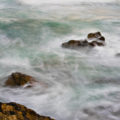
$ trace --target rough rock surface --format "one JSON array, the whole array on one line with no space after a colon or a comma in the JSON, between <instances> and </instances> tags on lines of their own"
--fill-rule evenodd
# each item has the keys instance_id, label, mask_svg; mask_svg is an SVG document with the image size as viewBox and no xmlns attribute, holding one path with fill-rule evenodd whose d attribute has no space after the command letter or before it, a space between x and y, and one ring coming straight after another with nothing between
<instances>
[{"instance_id":1,"label":"rough rock surface","mask_svg":"<svg viewBox=\"0 0 120 120\"><path fill-rule=\"evenodd\" d=\"M32 84L37 81L31 76L17 72L15 73L13 73L10 75L5 83L6 86L15 87L19 86L23 86L27 84L28 84L27 88L28 87L32 86Z\"/></svg>"},{"instance_id":2,"label":"rough rock surface","mask_svg":"<svg viewBox=\"0 0 120 120\"><path fill-rule=\"evenodd\" d=\"M28 108L24 106L13 102L9 103L1 103L0 101L0 120L55 120L53 119L52 118L39 115L35 112L33 110L29 109Z\"/></svg>"},{"instance_id":3,"label":"rough rock surface","mask_svg":"<svg viewBox=\"0 0 120 120\"><path fill-rule=\"evenodd\" d=\"M88 47L103 46L105 45L105 40L104 36L102 36L100 32L96 32L94 33L90 33L87 35L87 39L83 40L71 40L67 42L63 43L62 42L62 47L65 48L71 48L76 49L74 48Z\"/></svg>"}]
</instances>

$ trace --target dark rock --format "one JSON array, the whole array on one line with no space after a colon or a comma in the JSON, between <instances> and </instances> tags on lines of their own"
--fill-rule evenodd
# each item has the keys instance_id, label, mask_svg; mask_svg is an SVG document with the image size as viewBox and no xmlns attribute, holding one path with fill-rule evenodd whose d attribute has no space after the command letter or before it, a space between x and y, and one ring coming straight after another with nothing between
<instances>
[{"instance_id":1,"label":"dark rock","mask_svg":"<svg viewBox=\"0 0 120 120\"><path fill-rule=\"evenodd\" d=\"M74 49L84 47L91 47L100 46L104 46L105 44L105 39L101 34L100 32L97 32L93 33L89 33L87 37L88 37L88 41L86 40L71 40L62 44L62 47L65 48L73 48ZM94 40L92 42L90 41L89 43L89 40Z\"/></svg>"},{"instance_id":2,"label":"dark rock","mask_svg":"<svg viewBox=\"0 0 120 120\"><path fill-rule=\"evenodd\" d=\"M42 116L38 114L34 111L22 105L12 102L10 103L0 103L0 107L2 110L0 112L0 120L55 120L49 117L43 116Z\"/></svg>"},{"instance_id":3,"label":"dark rock","mask_svg":"<svg viewBox=\"0 0 120 120\"><path fill-rule=\"evenodd\" d=\"M91 41L93 42L89 42L89 46L92 46L93 47L97 45L97 41Z\"/></svg>"},{"instance_id":4,"label":"dark rock","mask_svg":"<svg viewBox=\"0 0 120 120\"><path fill-rule=\"evenodd\" d=\"M16 87L19 86L23 86L28 84L27 88L28 87L31 87L32 86L35 81L36 83L36 80L31 76L17 72L15 73L13 73L10 75L5 83L6 86Z\"/></svg>"},{"instance_id":5,"label":"dark rock","mask_svg":"<svg viewBox=\"0 0 120 120\"><path fill-rule=\"evenodd\" d=\"M101 33L100 32L96 32L94 33L89 33L87 37L88 37L88 39L100 38L101 37Z\"/></svg>"},{"instance_id":6,"label":"dark rock","mask_svg":"<svg viewBox=\"0 0 120 120\"><path fill-rule=\"evenodd\" d=\"M105 46L105 44L100 42L97 42L97 46Z\"/></svg>"},{"instance_id":7,"label":"dark rock","mask_svg":"<svg viewBox=\"0 0 120 120\"><path fill-rule=\"evenodd\" d=\"M89 42L89 46L93 46L91 47L98 46L104 46L104 43L103 43L96 41L91 41L93 42Z\"/></svg>"},{"instance_id":8,"label":"dark rock","mask_svg":"<svg viewBox=\"0 0 120 120\"><path fill-rule=\"evenodd\" d=\"M105 39L102 35L99 39L99 40L104 41L105 41Z\"/></svg>"},{"instance_id":9,"label":"dark rock","mask_svg":"<svg viewBox=\"0 0 120 120\"><path fill-rule=\"evenodd\" d=\"M100 34L102 33L98 32L94 32L96 33L89 33L87 37L89 39L96 39L101 41L105 41L105 37Z\"/></svg>"},{"instance_id":10,"label":"dark rock","mask_svg":"<svg viewBox=\"0 0 120 120\"><path fill-rule=\"evenodd\" d=\"M67 48L76 48L81 47L88 46L88 41L86 40L71 40L62 44L62 47Z\"/></svg>"},{"instance_id":11,"label":"dark rock","mask_svg":"<svg viewBox=\"0 0 120 120\"><path fill-rule=\"evenodd\" d=\"M64 48L75 48L86 47L90 47L88 46L92 47L98 46L102 46L106 45L102 42L95 41L89 42L86 40L82 41L74 40L70 40L70 41L63 43L62 46Z\"/></svg>"}]
</instances>

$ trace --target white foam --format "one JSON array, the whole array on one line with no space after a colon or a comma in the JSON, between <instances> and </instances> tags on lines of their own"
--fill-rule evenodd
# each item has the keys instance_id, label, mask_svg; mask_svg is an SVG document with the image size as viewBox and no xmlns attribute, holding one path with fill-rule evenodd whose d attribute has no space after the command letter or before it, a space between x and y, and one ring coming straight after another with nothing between
<instances>
[{"instance_id":1,"label":"white foam","mask_svg":"<svg viewBox=\"0 0 120 120\"><path fill-rule=\"evenodd\" d=\"M31 5L39 5L45 3L59 4L68 3L75 2L79 3L78 2L80 3L81 2L101 2L99 3L103 2L107 3L112 2L120 2L120 0L58 0L60 1L56 0L18 0L19 2Z\"/></svg>"},{"instance_id":2,"label":"white foam","mask_svg":"<svg viewBox=\"0 0 120 120\"><path fill-rule=\"evenodd\" d=\"M28 59L22 59L18 58L14 57L16 58L12 57L5 57L1 59L0 60L0 64L3 64L7 66L19 66L30 67L30 63L29 63Z\"/></svg>"}]
</instances>

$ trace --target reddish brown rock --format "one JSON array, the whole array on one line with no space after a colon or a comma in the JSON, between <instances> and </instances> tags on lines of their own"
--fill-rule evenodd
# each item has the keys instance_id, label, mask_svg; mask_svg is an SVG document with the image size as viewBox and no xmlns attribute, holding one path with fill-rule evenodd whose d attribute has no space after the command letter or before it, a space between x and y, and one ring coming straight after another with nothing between
<instances>
[{"instance_id":1,"label":"reddish brown rock","mask_svg":"<svg viewBox=\"0 0 120 120\"><path fill-rule=\"evenodd\" d=\"M16 87L21 86L27 85L28 84L27 88L28 87L29 87L33 85L33 83L37 82L33 77L28 75L17 72L15 73L13 73L10 75L5 83L6 86Z\"/></svg>"},{"instance_id":2,"label":"reddish brown rock","mask_svg":"<svg viewBox=\"0 0 120 120\"><path fill-rule=\"evenodd\" d=\"M34 111L33 110L26 107L22 105L12 102L10 103L0 103L0 120L55 120L51 118L46 116L42 116L38 114Z\"/></svg>"}]
</instances>

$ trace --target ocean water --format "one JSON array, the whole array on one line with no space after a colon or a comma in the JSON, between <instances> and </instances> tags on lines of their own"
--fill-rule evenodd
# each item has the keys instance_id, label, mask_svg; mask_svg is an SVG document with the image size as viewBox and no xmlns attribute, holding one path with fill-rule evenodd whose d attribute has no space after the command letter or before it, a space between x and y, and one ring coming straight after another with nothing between
<instances>
[{"instance_id":1,"label":"ocean water","mask_svg":"<svg viewBox=\"0 0 120 120\"><path fill-rule=\"evenodd\" d=\"M0 102L16 102L24 105L34 110L39 114L53 117L57 120L120 120L120 57L115 56L120 52L120 0L59 0L61 1L53 0L0 0ZM90 49L81 49L77 50L65 49L61 47L61 44L71 39L82 39L86 38L87 34L91 32L95 32L100 31L106 39L106 46L102 47L97 47ZM36 78L40 83L29 89L21 88L15 88L3 87L7 76L16 71L30 75Z\"/></svg>"}]
</instances>

